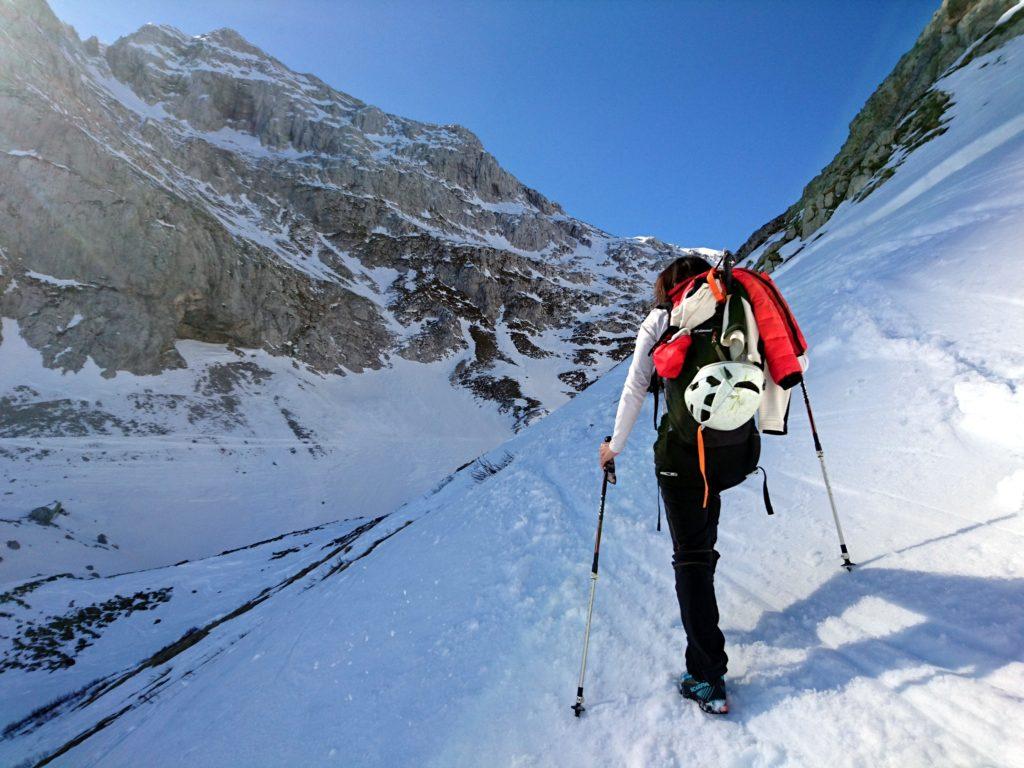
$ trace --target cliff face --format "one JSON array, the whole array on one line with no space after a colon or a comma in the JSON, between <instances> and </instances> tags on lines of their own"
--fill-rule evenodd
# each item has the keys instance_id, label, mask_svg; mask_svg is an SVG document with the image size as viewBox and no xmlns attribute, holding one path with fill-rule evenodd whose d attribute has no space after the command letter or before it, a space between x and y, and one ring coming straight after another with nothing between
<instances>
[{"instance_id":1,"label":"cliff face","mask_svg":"<svg viewBox=\"0 0 1024 768\"><path fill-rule=\"evenodd\" d=\"M502 169L471 132L458 126L429 125L387 114L308 75L296 73L227 29L192 38L169 27L149 25L107 47L92 39L83 42L39 0L0 2L0 256L2 263L0 314L16 320L21 333L48 366L76 372L91 358L110 377L121 371L150 375L185 364L175 342L190 339L283 354L322 372L347 373L390 366L396 357L421 362L452 360L452 381L496 402L519 421L528 420L549 405L521 388L534 362L544 359L543 374L564 392L576 392L625 352L654 268L682 251L651 239L620 239L580 222Z\"/></svg>"},{"instance_id":2,"label":"cliff face","mask_svg":"<svg viewBox=\"0 0 1024 768\"><path fill-rule=\"evenodd\" d=\"M737 252L740 258L748 258L762 268L772 269L799 249L783 250L789 242L813 236L844 201L861 201L893 175L909 153L945 131L945 113L951 105L949 94L933 87L941 77L992 50L1014 36L1024 33L1024 10L1013 0L945 0L911 49L901 59L851 122L849 135L836 157L806 186L801 197L787 211L753 233Z\"/></svg>"}]
</instances>

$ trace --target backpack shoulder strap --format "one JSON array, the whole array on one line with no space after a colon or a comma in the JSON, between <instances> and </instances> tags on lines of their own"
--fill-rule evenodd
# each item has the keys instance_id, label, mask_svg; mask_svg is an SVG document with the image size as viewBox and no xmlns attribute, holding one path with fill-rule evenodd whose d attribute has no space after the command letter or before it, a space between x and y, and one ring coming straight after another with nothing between
<instances>
[{"instance_id":1,"label":"backpack shoulder strap","mask_svg":"<svg viewBox=\"0 0 1024 768\"><path fill-rule=\"evenodd\" d=\"M654 427L657 431L658 424L659 394L661 387L660 377L656 369L652 373L649 389L653 393L654 401ZM669 325L649 351L647 355L652 356L656 348L662 344L675 333L677 329ZM664 311L670 313L672 308L672 303L658 304L655 309Z\"/></svg>"},{"instance_id":2,"label":"backpack shoulder strap","mask_svg":"<svg viewBox=\"0 0 1024 768\"><path fill-rule=\"evenodd\" d=\"M680 329L672 325L670 323L655 343L648 352L648 356L653 356L654 351L661 345L674 335ZM674 306L670 303L656 305L655 309L664 311L671 316L671 312ZM651 390L656 394L656 389ZM652 378L652 382L656 380Z\"/></svg>"},{"instance_id":3,"label":"backpack shoulder strap","mask_svg":"<svg viewBox=\"0 0 1024 768\"><path fill-rule=\"evenodd\" d=\"M653 426L656 433L658 429L659 397L661 386L660 377L656 369L652 373L650 388L653 394ZM678 330L669 324L666 330L652 347L648 354L653 355L654 350L674 334ZM657 531L661 532L661 498L660 487L656 493L658 513L657 524ZM672 303L658 304L655 308L671 313Z\"/></svg>"}]
</instances>

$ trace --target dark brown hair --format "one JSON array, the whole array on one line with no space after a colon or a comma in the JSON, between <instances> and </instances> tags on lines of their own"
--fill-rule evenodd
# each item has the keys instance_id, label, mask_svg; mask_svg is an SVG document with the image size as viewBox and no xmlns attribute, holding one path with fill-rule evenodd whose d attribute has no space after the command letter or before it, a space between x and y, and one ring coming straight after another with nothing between
<instances>
[{"instance_id":1,"label":"dark brown hair","mask_svg":"<svg viewBox=\"0 0 1024 768\"><path fill-rule=\"evenodd\" d=\"M676 259L657 276L654 285L655 304L660 305L670 303L669 292L677 285L693 277L711 269L711 264L701 257L692 255Z\"/></svg>"}]
</instances>

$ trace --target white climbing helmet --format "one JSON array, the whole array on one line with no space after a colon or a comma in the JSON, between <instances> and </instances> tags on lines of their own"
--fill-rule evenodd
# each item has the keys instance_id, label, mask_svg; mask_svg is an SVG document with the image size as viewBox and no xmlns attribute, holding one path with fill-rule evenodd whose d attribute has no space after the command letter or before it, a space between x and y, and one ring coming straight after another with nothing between
<instances>
[{"instance_id":1,"label":"white climbing helmet","mask_svg":"<svg viewBox=\"0 0 1024 768\"><path fill-rule=\"evenodd\" d=\"M764 375L761 369L750 363L727 361L706 365L699 369L691 383L685 390L684 401L689 412L698 423L708 428L722 431L736 429L751 419L758 410L765 384Z\"/></svg>"}]
</instances>

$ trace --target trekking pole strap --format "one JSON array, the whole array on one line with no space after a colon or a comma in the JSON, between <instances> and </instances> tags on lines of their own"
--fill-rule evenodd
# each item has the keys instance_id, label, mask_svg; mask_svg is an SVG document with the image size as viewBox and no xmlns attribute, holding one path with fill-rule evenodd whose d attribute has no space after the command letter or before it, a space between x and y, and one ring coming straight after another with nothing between
<instances>
[{"instance_id":1,"label":"trekking pole strap","mask_svg":"<svg viewBox=\"0 0 1024 768\"><path fill-rule=\"evenodd\" d=\"M770 516L774 515L774 509L770 497L768 488L767 471L761 466L757 466L755 472L760 471L763 476L763 485L762 490L763 496L763 500L767 514Z\"/></svg>"},{"instance_id":2,"label":"trekking pole strap","mask_svg":"<svg viewBox=\"0 0 1024 768\"><path fill-rule=\"evenodd\" d=\"M661 388L661 382L659 374L655 371L652 375L652 382L654 402L653 417L653 424L655 432L658 432L659 393ZM660 484L658 480L657 469L655 466L657 505L657 525L656 530L661 532L661 520L662 516L661 507Z\"/></svg>"}]
</instances>

